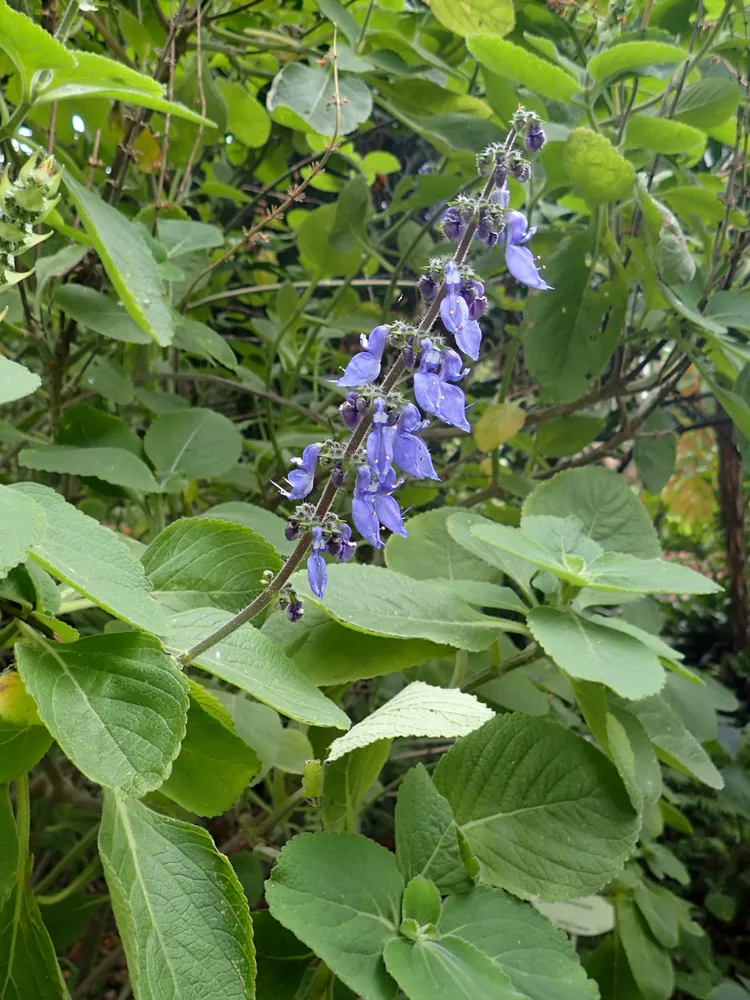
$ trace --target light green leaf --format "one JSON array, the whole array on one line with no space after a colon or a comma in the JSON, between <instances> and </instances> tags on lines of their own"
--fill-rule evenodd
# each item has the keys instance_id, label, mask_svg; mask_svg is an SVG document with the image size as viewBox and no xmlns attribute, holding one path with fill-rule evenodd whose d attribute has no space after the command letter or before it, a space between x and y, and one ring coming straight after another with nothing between
<instances>
[{"instance_id":1,"label":"light green leaf","mask_svg":"<svg viewBox=\"0 0 750 1000\"><path fill-rule=\"evenodd\" d=\"M481 886L445 901L438 928L441 933L456 936L470 943L494 962L509 978L520 995L529 1000L599 1000L595 984L586 978L577 955L566 934L555 927L531 907L496 889Z\"/></svg>"},{"instance_id":2,"label":"light green leaf","mask_svg":"<svg viewBox=\"0 0 750 1000\"><path fill-rule=\"evenodd\" d=\"M263 575L266 570L276 571L281 568L281 560L275 551L260 535L248 528L228 522L205 518L184 518L174 522L157 536L142 556L143 566L161 602L174 612L203 607L214 607L237 613L263 590Z\"/></svg>"},{"instance_id":3,"label":"light green leaf","mask_svg":"<svg viewBox=\"0 0 750 1000\"><path fill-rule=\"evenodd\" d=\"M181 325L176 329L174 342L176 346L187 352L210 360L214 360L235 371L239 365L232 349L222 336L205 324L192 319L184 319Z\"/></svg>"},{"instance_id":4,"label":"light green leaf","mask_svg":"<svg viewBox=\"0 0 750 1000\"><path fill-rule=\"evenodd\" d=\"M42 105L71 99L106 98L127 104L144 107L198 124L210 125L214 123L179 102L170 101L164 98L162 86L151 77L141 74L122 63L97 54L78 49L76 53L75 65L57 71L48 85L41 87L36 98L36 103Z\"/></svg>"},{"instance_id":5,"label":"light green leaf","mask_svg":"<svg viewBox=\"0 0 750 1000\"><path fill-rule=\"evenodd\" d=\"M577 516L583 523L587 533L607 551L623 552L645 559L659 558L661 551L656 533L647 511L622 476L611 470L599 467L563 471L537 487L523 503L523 516L549 515L558 517Z\"/></svg>"},{"instance_id":6,"label":"light green leaf","mask_svg":"<svg viewBox=\"0 0 750 1000\"><path fill-rule=\"evenodd\" d=\"M336 126L336 110L333 102L334 92L333 74L330 67L308 66L300 62L292 62L285 65L275 78L268 93L266 105L275 122L295 128L302 122L311 129L323 136L333 136ZM345 135L353 131L370 116L372 109L372 97L366 85L358 77L347 76L339 79L339 93L341 98L339 135ZM291 109L291 115L285 109Z\"/></svg>"},{"instance_id":7,"label":"light green leaf","mask_svg":"<svg viewBox=\"0 0 750 1000\"><path fill-rule=\"evenodd\" d=\"M0 404L8 403L29 395L37 390L41 384L41 378L24 366L4 356L0 356Z\"/></svg>"},{"instance_id":8,"label":"light green leaf","mask_svg":"<svg viewBox=\"0 0 750 1000\"><path fill-rule=\"evenodd\" d=\"M37 503L44 511L48 527L43 538L32 550L30 557L59 579L64 581L114 616L149 632L163 634L166 629L166 620L160 607L148 592L145 574L137 558L132 555L124 541L113 531L77 510L51 489L35 483L20 483L10 487Z\"/></svg>"},{"instance_id":9,"label":"light green leaf","mask_svg":"<svg viewBox=\"0 0 750 1000\"><path fill-rule=\"evenodd\" d=\"M200 816L217 816L229 809L260 769L261 765L256 753L235 732L231 720L223 706L211 693L194 682L190 682L190 702L187 714L187 727L179 753L172 766L170 775L160 787L160 792L175 801L185 809Z\"/></svg>"},{"instance_id":10,"label":"light green leaf","mask_svg":"<svg viewBox=\"0 0 750 1000\"><path fill-rule=\"evenodd\" d=\"M315 685L326 686L389 674L450 653L450 649L423 639L396 639L370 635L344 626L328 617L322 609L309 604L302 621L290 623L285 613L279 611L271 615L263 625L262 632L276 642L297 666Z\"/></svg>"},{"instance_id":11,"label":"light green leaf","mask_svg":"<svg viewBox=\"0 0 750 1000\"><path fill-rule=\"evenodd\" d=\"M68 316L84 327L112 340L141 344L150 344L153 340L130 315L124 308L109 297L87 286L69 283L55 288L54 295L55 304Z\"/></svg>"},{"instance_id":12,"label":"light green leaf","mask_svg":"<svg viewBox=\"0 0 750 1000\"><path fill-rule=\"evenodd\" d=\"M602 554L601 547L586 534L582 522L576 517L561 518L541 515L524 517L522 528L514 528L501 524L481 524L471 528L471 532L482 543L495 546L516 557L553 572L561 578L575 584L583 586L589 578L587 566Z\"/></svg>"},{"instance_id":13,"label":"light green leaf","mask_svg":"<svg viewBox=\"0 0 750 1000\"><path fill-rule=\"evenodd\" d=\"M82 260L88 250L86 246L73 244L62 248L56 252L38 259L35 269L35 279L36 285L33 302L34 315L38 317L44 291L50 282L67 274Z\"/></svg>"},{"instance_id":14,"label":"light green leaf","mask_svg":"<svg viewBox=\"0 0 750 1000\"><path fill-rule=\"evenodd\" d=\"M640 148L664 154L671 154L694 151L702 148L706 140L704 134L690 125L670 119L644 115L633 115L628 123L625 135L625 147Z\"/></svg>"},{"instance_id":15,"label":"light green leaf","mask_svg":"<svg viewBox=\"0 0 750 1000\"><path fill-rule=\"evenodd\" d=\"M750 333L750 295L729 291L719 291L712 294L706 308L706 313L714 320L726 327L734 328Z\"/></svg>"},{"instance_id":16,"label":"light green leaf","mask_svg":"<svg viewBox=\"0 0 750 1000\"><path fill-rule=\"evenodd\" d=\"M497 36L505 36L513 29L515 22L512 0L431 0L430 8L434 16L451 31L461 37L477 34Z\"/></svg>"},{"instance_id":17,"label":"light green leaf","mask_svg":"<svg viewBox=\"0 0 750 1000\"><path fill-rule=\"evenodd\" d=\"M665 673L656 654L630 635L610 629L582 617L572 611L546 607L536 607L529 614L527 620L533 636L551 658L568 674L579 679L602 683L626 698L637 699L656 694L665 684Z\"/></svg>"},{"instance_id":18,"label":"light green leaf","mask_svg":"<svg viewBox=\"0 0 750 1000\"><path fill-rule=\"evenodd\" d=\"M164 654L157 639L139 632L118 632L89 637L61 645L38 637L33 645L17 644L16 652L19 671L38 708L40 717L66 754L87 777L124 795L140 796L158 787L166 779L185 732L185 719L188 706L187 683L172 659Z\"/></svg>"},{"instance_id":19,"label":"light green leaf","mask_svg":"<svg viewBox=\"0 0 750 1000\"><path fill-rule=\"evenodd\" d=\"M267 111L253 95L239 82L223 82L220 86L220 90L226 102L228 113L227 127L230 133L245 146L249 148L261 148L266 142L270 134L271 124Z\"/></svg>"},{"instance_id":20,"label":"light green leaf","mask_svg":"<svg viewBox=\"0 0 750 1000\"><path fill-rule=\"evenodd\" d=\"M643 726L636 716L617 705L610 705L605 720L606 736L610 754L628 790L633 805L640 811L644 805L654 805L659 799L662 792L662 782L661 769L653 747Z\"/></svg>"},{"instance_id":21,"label":"light green leaf","mask_svg":"<svg viewBox=\"0 0 750 1000\"><path fill-rule=\"evenodd\" d=\"M381 740L357 749L323 767L322 814L324 829L329 832L355 832L358 826L361 809L381 770L387 761L391 744L389 740Z\"/></svg>"},{"instance_id":22,"label":"light green leaf","mask_svg":"<svg viewBox=\"0 0 750 1000\"><path fill-rule=\"evenodd\" d=\"M587 566L588 586L607 590L643 593L686 593L707 594L716 593L722 589L718 584L687 567L660 559L641 559L634 556L616 552L605 552Z\"/></svg>"},{"instance_id":23,"label":"light green leaf","mask_svg":"<svg viewBox=\"0 0 750 1000\"><path fill-rule=\"evenodd\" d=\"M454 580L486 581L498 579L499 572L486 561L473 555L451 537L446 528L447 519L456 515L456 507L443 507L410 517L408 524L408 538L392 534L385 548L385 557L388 568L406 576L421 580L432 580L439 578Z\"/></svg>"},{"instance_id":24,"label":"light green leaf","mask_svg":"<svg viewBox=\"0 0 750 1000\"><path fill-rule=\"evenodd\" d=\"M635 843L640 823L614 766L601 752L577 735L552 721L508 715L495 718L478 730L461 740L440 760L434 777L438 789L450 802L458 826L480 864L483 880L525 898L566 899L597 891L621 868Z\"/></svg>"},{"instance_id":25,"label":"light green leaf","mask_svg":"<svg viewBox=\"0 0 750 1000\"><path fill-rule=\"evenodd\" d=\"M635 442L634 454L639 477L645 488L654 493L660 493L671 477L674 470L677 452L677 436L674 432L674 422L664 410L655 410L643 424L643 430L648 432L661 431L668 432L658 437L639 437Z\"/></svg>"},{"instance_id":26,"label":"light green leaf","mask_svg":"<svg viewBox=\"0 0 750 1000\"><path fill-rule=\"evenodd\" d=\"M273 916L313 950L349 988L373 1000L394 1000L398 988L386 971L382 953L387 942L396 938L401 918L401 900L404 884L393 855L374 841L352 834L324 834L297 836L285 845L266 885L266 900Z\"/></svg>"},{"instance_id":27,"label":"light green leaf","mask_svg":"<svg viewBox=\"0 0 750 1000\"><path fill-rule=\"evenodd\" d=\"M674 948L678 945L680 925L683 914L684 902L667 889L644 878L634 887L633 898L635 903L656 940L665 948Z\"/></svg>"},{"instance_id":28,"label":"light green leaf","mask_svg":"<svg viewBox=\"0 0 750 1000\"><path fill-rule=\"evenodd\" d=\"M195 662L208 672L225 680L287 716L312 725L349 729L349 718L300 672L273 641L251 625L245 625L198 657ZM177 653L191 647L227 621L232 615L221 610L204 608L184 612L172 618L168 646L170 650Z\"/></svg>"},{"instance_id":29,"label":"light green leaf","mask_svg":"<svg viewBox=\"0 0 750 1000\"><path fill-rule=\"evenodd\" d=\"M631 163L619 154L608 138L585 127L580 127L572 130L565 143L563 154L563 165L568 176L576 189L590 204L595 205L622 200L630 195L635 181L635 171Z\"/></svg>"},{"instance_id":30,"label":"light green leaf","mask_svg":"<svg viewBox=\"0 0 750 1000\"><path fill-rule=\"evenodd\" d=\"M448 802L437 790L424 765L419 763L407 773L400 787L395 811L397 863L406 881L420 874L432 880L443 894L464 892L474 884L466 871L459 844L456 825Z\"/></svg>"},{"instance_id":31,"label":"light green leaf","mask_svg":"<svg viewBox=\"0 0 750 1000\"><path fill-rule=\"evenodd\" d=\"M710 76L690 85L683 90L678 101L675 113L677 119L701 129L711 128L733 115L742 99L742 91L738 84L730 80L717 76Z\"/></svg>"},{"instance_id":32,"label":"light green leaf","mask_svg":"<svg viewBox=\"0 0 750 1000\"><path fill-rule=\"evenodd\" d=\"M483 412L477 424L474 428L474 437L480 450L488 452L507 442L522 429L525 419L525 413L522 407L514 403L500 403L489 407Z\"/></svg>"},{"instance_id":33,"label":"light green leaf","mask_svg":"<svg viewBox=\"0 0 750 1000\"><path fill-rule=\"evenodd\" d=\"M525 594L530 595L530 580L537 571L536 566L528 561L507 554L495 546L488 546L473 534L473 529L482 526L489 527L497 522L467 510L458 512L449 517L446 523L450 537L475 556L495 567L518 582Z\"/></svg>"},{"instance_id":34,"label":"light green leaf","mask_svg":"<svg viewBox=\"0 0 750 1000\"><path fill-rule=\"evenodd\" d=\"M238 461L242 452L242 437L234 425L224 416L212 410L200 408L168 412L157 418L144 437L144 449L163 481L176 474L196 479L218 476L230 470Z\"/></svg>"},{"instance_id":35,"label":"light green leaf","mask_svg":"<svg viewBox=\"0 0 750 1000\"><path fill-rule=\"evenodd\" d=\"M333 243L332 237L335 229L338 215L336 205L332 203L322 206L306 214L297 231L297 245L304 265L310 272L327 276L339 274L351 274L359 270L362 261L363 249L359 243L350 242L344 249L338 249Z\"/></svg>"},{"instance_id":36,"label":"light green leaf","mask_svg":"<svg viewBox=\"0 0 750 1000\"><path fill-rule=\"evenodd\" d=\"M370 634L406 638L421 638L474 651L486 648L504 631L518 631L518 624L483 615L456 597L438 582L423 580L417 589L410 578L381 567L356 564L329 566L327 590L322 600L311 594L307 580L299 573L293 578L296 589L338 621Z\"/></svg>"},{"instance_id":37,"label":"light green leaf","mask_svg":"<svg viewBox=\"0 0 750 1000\"><path fill-rule=\"evenodd\" d=\"M605 934L615 927L615 915L613 905L603 896L592 895L564 901L548 903L535 900L533 904L534 908L554 925L570 934L582 936L597 936Z\"/></svg>"},{"instance_id":38,"label":"light green leaf","mask_svg":"<svg viewBox=\"0 0 750 1000\"><path fill-rule=\"evenodd\" d=\"M525 310L524 344L529 369L552 399L570 400L582 395L607 364L619 337L626 292L625 285L610 281L590 288L592 243L590 234L585 232L563 240L555 252L545 259L545 278L554 290L530 297ZM609 310L613 310L605 325L603 321Z\"/></svg>"},{"instance_id":39,"label":"light green leaf","mask_svg":"<svg viewBox=\"0 0 750 1000\"><path fill-rule=\"evenodd\" d=\"M19 464L32 469L97 478L109 483L142 492L160 492L160 488L146 464L134 454L121 448L103 447L78 447L66 445L49 445L33 448L26 448L19 454Z\"/></svg>"},{"instance_id":40,"label":"light green leaf","mask_svg":"<svg viewBox=\"0 0 750 1000\"><path fill-rule=\"evenodd\" d=\"M674 988L674 975L669 954L653 937L645 921L631 900L619 896L615 902L617 917L617 925L618 935L629 964L632 975L645 1000L667 1000L672 996Z\"/></svg>"},{"instance_id":41,"label":"light green leaf","mask_svg":"<svg viewBox=\"0 0 750 1000\"><path fill-rule=\"evenodd\" d=\"M203 512L200 516L236 523L252 529L268 541L279 554L286 556L293 551L297 543L286 539L284 532L287 522L277 514L253 504L235 501L219 504Z\"/></svg>"},{"instance_id":42,"label":"light green leaf","mask_svg":"<svg viewBox=\"0 0 750 1000\"><path fill-rule=\"evenodd\" d=\"M170 996L182 1000L248 1000L254 996L255 963L251 922L242 888L226 857L218 852L208 834L200 828L155 813L134 799L123 800L106 791L99 837L99 847L117 923L125 949L132 989L139 1000Z\"/></svg>"},{"instance_id":43,"label":"light green leaf","mask_svg":"<svg viewBox=\"0 0 750 1000\"><path fill-rule=\"evenodd\" d=\"M126 406L134 400L134 386L130 376L123 366L109 358L97 357L92 362L84 374L82 381L83 385L90 388L104 399L122 406Z\"/></svg>"},{"instance_id":44,"label":"light green leaf","mask_svg":"<svg viewBox=\"0 0 750 1000\"><path fill-rule=\"evenodd\" d=\"M332 761L354 750L380 740L412 736L452 738L468 734L493 717L494 713L472 695L453 689L435 687L416 680L389 701L350 729L345 735L334 740L330 747L327 760Z\"/></svg>"},{"instance_id":45,"label":"light green leaf","mask_svg":"<svg viewBox=\"0 0 750 1000\"><path fill-rule=\"evenodd\" d=\"M39 762L51 745L53 739L43 726L20 726L0 720L0 785L5 784L17 777L26 773Z\"/></svg>"},{"instance_id":46,"label":"light green leaf","mask_svg":"<svg viewBox=\"0 0 750 1000\"><path fill-rule=\"evenodd\" d=\"M27 89L35 72L42 70L68 70L75 67L76 60L73 54L39 25L23 14L12 9L5 0L0 0L0 49L4 50L15 65Z\"/></svg>"},{"instance_id":47,"label":"light green leaf","mask_svg":"<svg viewBox=\"0 0 750 1000\"><path fill-rule=\"evenodd\" d=\"M122 214L72 177L71 173L65 173L64 179L72 199L78 210L87 233L90 237L106 271L125 308L136 323L161 346L167 346L172 342L175 322L171 308L164 297L156 263L149 247L133 224Z\"/></svg>"},{"instance_id":48,"label":"light green leaf","mask_svg":"<svg viewBox=\"0 0 750 1000\"><path fill-rule=\"evenodd\" d=\"M56 959L54 947L41 916L34 894L26 888L26 878L17 879L13 890L0 910L0 1000L69 1000L69 994ZM0 25L2 22L2 12L0 8Z\"/></svg>"},{"instance_id":49,"label":"light green leaf","mask_svg":"<svg viewBox=\"0 0 750 1000\"><path fill-rule=\"evenodd\" d=\"M476 34L469 37L466 43L469 50L476 59L494 73L518 83L543 96L564 102L572 99L580 90L578 82L567 72L544 59L513 43L494 35L484 34Z\"/></svg>"},{"instance_id":50,"label":"light green leaf","mask_svg":"<svg viewBox=\"0 0 750 1000\"><path fill-rule=\"evenodd\" d=\"M261 778L273 766L286 773L303 774L307 761L316 758L308 737L301 729L283 726L279 714L269 707L239 694L232 694L218 689L214 693L226 711L238 736L253 749L262 762Z\"/></svg>"},{"instance_id":51,"label":"light green leaf","mask_svg":"<svg viewBox=\"0 0 750 1000\"><path fill-rule=\"evenodd\" d=\"M0 485L0 562L0 578L5 577L11 569L24 560L32 547L40 541L45 534L46 520L42 508L31 499L17 492L12 492L8 487Z\"/></svg>"},{"instance_id":52,"label":"light green leaf","mask_svg":"<svg viewBox=\"0 0 750 1000\"><path fill-rule=\"evenodd\" d=\"M464 939L445 934L437 941L395 938L385 944L384 959L388 970L411 1000L475 1000L480 996L489 1000L522 1000L508 977L485 955Z\"/></svg>"},{"instance_id":53,"label":"light green leaf","mask_svg":"<svg viewBox=\"0 0 750 1000\"><path fill-rule=\"evenodd\" d=\"M8 785L3 783L0 787L0 843L4 846L0 856L0 913L16 884L19 856L19 846L17 829L13 809L11 805Z\"/></svg>"},{"instance_id":54,"label":"light green leaf","mask_svg":"<svg viewBox=\"0 0 750 1000\"><path fill-rule=\"evenodd\" d=\"M180 218L176 219L160 218L157 225L159 240L167 250L168 258L173 259L202 250L211 250L224 246L224 237L221 229L214 225L189 219Z\"/></svg>"},{"instance_id":55,"label":"light green leaf","mask_svg":"<svg viewBox=\"0 0 750 1000\"><path fill-rule=\"evenodd\" d=\"M674 45L655 41L633 41L615 45L596 54L589 60L587 68L593 79L598 82L637 70L649 70L653 67L682 61L685 55L682 49Z\"/></svg>"},{"instance_id":56,"label":"light green leaf","mask_svg":"<svg viewBox=\"0 0 750 1000\"><path fill-rule=\"evenodd\" d=\"M677 715L659 695L627 704L627 709L639 719L655 747L660 758L664 763L692 776L713 788L720 790L723 786L723 780L720 774L703 748L685 726Z\"/></svg>"},{"instance_id":57,"label":"light green leaf","mask_svg":"<svg viewBox=\"0 0 750 1000\"><path fill-rule=\"evenodd\" d=\"M340 29L342 33L353 46L358 41L360 28L358 23L347 9L336 0L316 0L318 6L323 15Z\"/></svg>"}]
</instances>

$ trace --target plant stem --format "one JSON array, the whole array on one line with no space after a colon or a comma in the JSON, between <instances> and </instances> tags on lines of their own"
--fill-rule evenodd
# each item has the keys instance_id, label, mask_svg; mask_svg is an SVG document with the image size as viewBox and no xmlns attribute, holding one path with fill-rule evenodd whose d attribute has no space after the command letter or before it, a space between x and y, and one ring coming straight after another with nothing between
<instances>
[{"instance_id":1,"label":"plant stem","mask_svg":"<svg viewBox=\"0 0 750 1000\"><path fill-rule=\"evenodd\" d=\"M455 658L454 667L449 686L452 688L460 688L465 680L468 669L468 651L460 649L456 651Z\"/></svg>"},{"instance_id":2,"label":"plant stem","mask_svg":"<svg viewBox=\"0 0 750 1000\"><path fill-rule=\"evenodd\" d=\"M89 863L71 882L57 893L49 895L38 895L36 900L39 905L53 905L62 901L74 893L80 888L88 883L97 872L101 864L101 859L97 854Z\"/></svg>"},{"instance_id":3,"label":"plant stem","mask_svg":"<svg viewBox=\"0 0 750 1000\"><path fill-rule=\"evenodd\" d=\"M248 833L258 839L262 838L265 834L273 830L274 827L293 811L305 798L304 790L300 788L283 801L262 820L254 827Z\"/></svg>"},{"instance_id":4,"label":"plant stem","mask_svg":"<svg viewBox=\"0 0 750 1000\"><path fill-rule=\"evenodd\" d=\"M514 656L504 661L497 666L492 666L475 674L459 686L463 692L473 692L488 682L495 679L509 670L533 661L541 656L540 647L533 641L531 644Z\"/></svg>"},{"instance_id":5,"label":"plant stem","mask_svg":"<svg viewBox=\"0 0 750 1000\"><path fill-rule=\"evenodd\" d=\"M98 831L98 824L94 824L75 844L62 858L49 873L42 878L34 887L34 891L38 894L43 892L52 886L63 871L74 863L88 848L91 844L95 842Z\"/></svg>"}]
</instances>

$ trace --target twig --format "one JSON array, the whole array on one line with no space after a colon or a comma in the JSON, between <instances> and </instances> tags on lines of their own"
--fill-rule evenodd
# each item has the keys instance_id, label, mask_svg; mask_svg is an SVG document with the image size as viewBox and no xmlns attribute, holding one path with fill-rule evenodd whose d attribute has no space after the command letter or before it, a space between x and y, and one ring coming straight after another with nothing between
<instances>
[{"instance_id":1,"label":"twig","mask_svg":"<svg viewBox=\"0 0 750 1000\"><path fill-rule=\"evenodd\" d=\"M156 229L159 210L161 206L167 168L169 143L169 135L171 124L171 113L166 113L165 118L165 124L161 152L161 161L155 201L152 233L156 234ZM175 47L174 37L172 37L170 48L169 61L168 94L169 101L173 101L174 91Z\"/></svg>"},{"instance_id":2,"label":"twig","mask_svg":"<svg viewBox=\"0 0 750 1000\"><path fill-rule=\"evenodd\" d=\"M473 675L459 687L463 692L473 692L488 682L496 679L507 671L533 661L543 655L542 651L537 643L533 642L517 654L505 660L498 665L489 667Z\"/></svg>"},{"instance_id":3,"label":"twig","mask_svg":"<svg viewBox=\"0 0 750 1000\"><path fill-rule=\"evenodd\" d=\"M196 55L198 88L200 100L201 116L205 118L207 106L203 82L202 41L201 14L201 5L199 1L196 10ZM175 199L178 204L181 200L184 192L190 180L194 161L201 143L204 133L204 126L201 121L198 129Z\"/></svg>"},{"instance_id":4,"label":"twig","mask_svg":"<svg viewBox=\"0 0 750 1000\"><path fill-rule=\"evenodd\" d=\"M73 1000L84 1000L88 995L90 990L121 962L124 956L124 949L122 944L118 944L99 964L92 969L88 976L82 981L73 994Z\"/></svg>"}]
</instances>

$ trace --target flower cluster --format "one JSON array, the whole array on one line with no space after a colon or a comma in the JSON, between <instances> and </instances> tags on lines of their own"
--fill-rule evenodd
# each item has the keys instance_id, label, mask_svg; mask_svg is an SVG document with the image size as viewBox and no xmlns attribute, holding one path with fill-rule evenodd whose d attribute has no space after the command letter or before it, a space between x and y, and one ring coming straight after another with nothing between
<instances>
[{"instance_id":1,"label":"flower cluster","mask_svg":"<svg viewBox=\"0 0 750 1000\"><path fill-rule=\"evenodd\" d=\"M15 284L33 272L16 272L14 258L47 238L52 233L34 234L34 225L40 223L54 207L59 199L56 194L62 176L51 156L37 163L37 156L33 155L20 170L16 179L12 182L7 169L0 179L0 289Z\"/></svg>"},{"instance_id":2,"label":"flower cluster","mask_svg":"<svg viewBox=\"0 0 750 1000\"><path fill-rule=\"evenodd\" d=\"M509 210L508 176L522 182L529 179L530 165L515 147L516 137L522 137L526 152L536 153L546 141L537 116L521 109L514 115L512 137L505 145L488 147L477 162L490 178L480 199L460 198L446 210L442 222L446 237L461 244L455 258L432 260L419 282L420 293L430 309L416 330L401 323L377 326L367 335L360 336L361 351L352 357L336 384L348 390L340 411L345 426L356 435L349 448L335 452L335 442L325 445L324 456L335 460L333 486L343 484L347 457L356 467L351 513L354 526L365 541L380 549L383 529L406 537L404 515L394 494L409 476L414 479L438 479L428 448L420 434L430 422L422 416L426 413L462 431L470 431L464 390L459 385L468 373L460 354L477 361L483 339L479 321L488 308L484 284L464 262L469 237L477 238L485 247L504 246L508 270L516 279L535 289L549 289L527 245L535 231L521 212ZM287 538L298 538L303 530L312 541L306 568L311 591L322 599L328 578L324 552L344 562L356 552L350 527L325 509L321 516L311 504L302 504L287 527ZM289 500L303 500L313 489L322 445L309 444L287 477L289 489L278 487ZM400 374L413 368L414 403L393 388ZM399 352L396 366L379 386L384 354L387 346ZM296 597L287 610L290 620L297 620L301 613ZM431 332L438 314L446 334ZM451 335L457 350L446 343L446 335Z\"/></svg>"}]
</instances>

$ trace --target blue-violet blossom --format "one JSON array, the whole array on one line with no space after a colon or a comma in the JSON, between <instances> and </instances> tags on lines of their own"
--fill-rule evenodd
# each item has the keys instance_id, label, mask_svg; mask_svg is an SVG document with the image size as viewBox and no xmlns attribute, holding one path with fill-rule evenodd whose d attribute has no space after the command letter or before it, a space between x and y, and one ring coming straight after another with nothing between
<instances>
[{"instance_id":1,"label":"blue-violet blossom","mask_svg":"<svg viewBox=\"0 0 750 1000\"><path fill-rule=\"evenodd\" d=\"M372 419L372 429L367 439L367 451L368 463L373 473L379 481L383 481L391 468L394 456L393 445L395 434L395 427L390 425L384 399L376 398L374 402L374 413Z\"/></svg>"},{"instance_id":2,"label":"blue-violet blossom","mask_svg":"<svg viewBox=\"0 0 750 1000\"><path fill-rule=\"evenodd\" d=\"M287 491L274 482L284 497L292 501L302 499L308 495L313 489L315 476L320 449L320 444L311 444L306 447L301 458L293 458L291 462L300 467L290 471L286 480L292 488Z\"/></svg>"},{"instance_id":3,"label":"blue-violet blossom","mask_svg":"<svg viewBox=\"0 0 750 1000\"><path fill-rule=\"evenodd\" d=\"M534 258L530 250L523 245L536 233L536 227L528 228L527 218L521 212L511 211L506 214L506 228L504 234L506 263L511 274L518 280L533 288L541 290L552 290L552 287L545 282L534 262Z\"/></svg>"},{"instance_id":4,"label":"blue-violet blossom","mask_svg":"<svg viewBox=\"0 0 750 1000\"><path fill-rule=\"evenodd\" d=\"M323 538L322 529L319 525L312 529L312 552L307 561L307 571L309 584L312 591L317 597L322 598L327 584L327 570L325 561L322 554L325 549L325 542Z\"/></svg>"},{"instance_id":5,"label":"blue-violet blossom","mask_svg":"<svg viewBox=\"0 0 750 1000\"><path fill-rule=\"evenodd\" d=\"M357 475L352 502L352 516L355 526L362 537L376 548L380 548L382 544L379 533L380 526L374 505L375 495L371 487L372 475L369 466L360 466L357 471Z\"/></svg>"},{"instance_id":6,"label":"blue-violet blossom","mask_svg":"<svg viewBox=\"0 0 750 1000\"><path fill-rule=\"evenodd\" d=\"M475 361L478 357L482 336L478 323L469 317L469 308L464 298L458 294L462 283L458 268L452 260L445 265L445 278L446 294L440 304L440 311L442 320L446 328L453 334L460 349Z\"/></svg>"},{"instance_id":7,"label":"blue-violet blossom","mask_svg":"<svg viewBox=\"0 0 750 1000\"><path fill-rule=\"evenodd\" d=\"M407 403L403 408L396 426L393 447L394 460L402 472L417 479L429 478L439 479L435 471L427 445L416 433L428 426L429 421L421 419L421 415L417 407L411 403Z\"/></svg>"},{"instance_id":8,"label":"blue-violet blossom","mask_svg":"<svg viewBox=\"0 0 750 1000\"><path fill-rule=\"evenodd\" d=\"M335 382L339 386L359 386L373 382L380 374L383 353L388 337L388 326L381 325L374 328L368 337L364 333L360 337L360 343L364 350L353 357L348 364L343 375Z\"/></svg>"},{"instance_id":9,"label":"blue-violet blossom","mask_svg":"<svg viewBox=\"0 0 750 1000\"><path fill-rule=\"evenodd\" d=\"M407 532L403 524L402 514L399 505L392 495L395 490L403 483L403 479L397 479L395 470L391 468L385 478L379 485L374 498L374 507L377 518L382 525L391 531L407 538Z\"/></svg>"},{"instance_id":10,"label":"blue-violet blossom","mask_svg":"<svg viewBox=\"0 0 750 1000\"><path fill-rule=\"evenodd\" d=\"M415 396L422 409L437 416L444 422L469 432L470 426L465 415L465 393L454 382L458 381L468 373L468 369L461 370L462 363L458 354L450 349L445 349L441 352L437 351L430 340L426 337L422 342L422 353L419 368L414 377Z\"/></svg>"}]
</instances>

